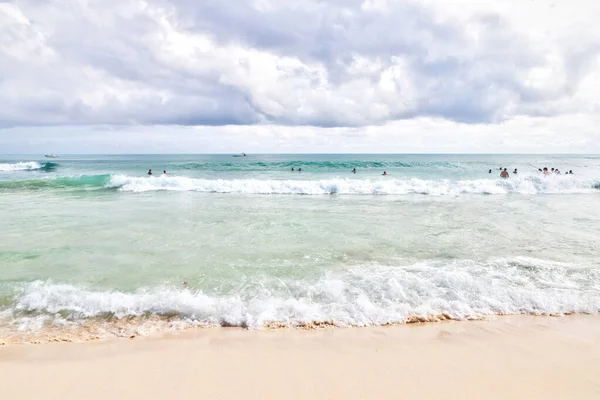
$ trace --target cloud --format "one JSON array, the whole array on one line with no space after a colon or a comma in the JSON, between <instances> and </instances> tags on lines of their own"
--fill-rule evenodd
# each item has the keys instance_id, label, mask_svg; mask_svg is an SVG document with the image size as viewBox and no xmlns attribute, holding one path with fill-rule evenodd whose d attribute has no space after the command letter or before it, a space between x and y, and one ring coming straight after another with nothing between
<instances>
[{"instance_id":1,"label":"cloud","mask_svg":"<svg viewBox=\"0 0 600 400\"><path fill-rule=\"evenodd\" d=\"M360 128L359 132L401 121L445 120L462 127L504 124L518 118L557 118L577 114L592 115L600 110L600 30L592 17L600 12L596 1L574 0L568 4L548 1L485 0L476 3L455 1L344 0L320 1L227 0L219 2L180 0L149 2L138 0L66 1L18 1L0 4L0 129L40 126L252 126Z\"/></svg>"}]
</instances>

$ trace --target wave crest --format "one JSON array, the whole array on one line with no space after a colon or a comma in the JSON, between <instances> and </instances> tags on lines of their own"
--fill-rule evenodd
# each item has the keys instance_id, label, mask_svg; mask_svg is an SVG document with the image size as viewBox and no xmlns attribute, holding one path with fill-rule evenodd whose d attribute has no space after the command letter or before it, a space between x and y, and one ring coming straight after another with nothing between
<instances>
[{"instance_id":1,"label":"wave crest","mask_svg":"<svg viewBox=\"0 0 600 400\"><path fill-rule=\"evenodd\" d=\"M418 194L436 196L456 196L464 194L478 195L537 194L595 193L600 189L600 179L587 179L571 176L524 176L507 179L452 180L448 179L431 180L414 178L400 179L381 178L377 179L356 179L340 178L313 180L240 179L198 179L180 176L168 176L144 177L124 175L104 175L63 176L21 180L0 180L0 189L9 190L70 189L98 190L108 189L126 192L179 191L191 191L209 193L222 193L268 195L401 195Z\"/></svg>"},{"instance_id":2,"label":"wave crest","mask_svg":"<svg viewBox=\"0 0 600 400\"><path fill-rule=\"evenodd\" d=\"M34 161L28 162L6 163L0 164L0 171L23 171L43 169L44 165Z\"/></svg>"},{"instance_id":3,"label":"wave crest","mask_svg":"<svg viewBox=\"0 0 600 400\"><path fill-rule=\"evenodd\" d=\"M46 316L58 321L82 322L90 318L106 318L119 319L137 317L164 316L198 325L213 325L258 328L268 326L302 326L318 323L327 323L342 326L363 326L436 320L440 317L459 320L483 318L494 315L514 314L555 315L574 313L600 313L600 271L594 268L521 257L510 259L498 259L481 262L466 260L452 262L432 261L401 267L371 265L326 274L315 280L303 280L265 276L244 277L235 291L226 293L195 291L191 289L163 286L138 290L132 293L109 291L90 290L70 285L38 281L24 285L14 299L9 311L14 319Z\"/></svg>"},{"instance_id":4,"label":"wave crest","mask_svg":"<svg viewBox=\"0 0 600 400\"><path fill-rule=\"evenodd\" d=\"M191 191L216 193L263 194L285 194L318 195L338 194L349 195L394 195L417 194L440 196L445 195L454 196L462 194L476 194L497 195L513 193L532 194L583 193L595 192L600 184L599 180L580 179L570 176L530 176L510 179L448 180L398 179L361 180L355 179L300 180L218 179L196 179L184 177L133 177L125 175L113 175L107 187L129 192L168 191Z\"/></svg>"}]
</instances>

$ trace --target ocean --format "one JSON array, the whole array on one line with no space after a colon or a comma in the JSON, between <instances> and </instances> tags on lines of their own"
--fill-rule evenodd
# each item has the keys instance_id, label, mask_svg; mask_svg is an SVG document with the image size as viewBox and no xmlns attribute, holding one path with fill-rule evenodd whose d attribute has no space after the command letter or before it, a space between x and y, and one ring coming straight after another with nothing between
<instances>
[{"instance_id":1,"label":"ocean","mask_svg":"<svg viewBox=\"0 0 600 400\"><path fill-rule=\"evenodd\" d=\"M481 319L514 314L551 315L600 313L600 156L482 155L249 155L241 158L230 155L72 155L50 160L37 156L0 156L0 342L128 336L195 326L233 326L259 329L267 327L366 326L424 321ZM537 168L558 168L564 174L544 176ZM501 179L500 168L507 167L511 177Z\"/></svg>"}]
</instances>

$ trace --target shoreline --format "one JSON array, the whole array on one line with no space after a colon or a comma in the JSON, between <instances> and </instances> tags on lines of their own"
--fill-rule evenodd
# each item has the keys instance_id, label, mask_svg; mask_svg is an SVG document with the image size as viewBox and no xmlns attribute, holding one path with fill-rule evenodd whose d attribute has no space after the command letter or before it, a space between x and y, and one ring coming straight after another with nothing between
<instances>
[{"instance_id":1,"label":"shoreline","mask_svg":"<svg viewBox=\"0 0 600 400\"><path fill-rule=\"evenodd\" d=\"M107 340L73 343L53 343L42 346L13 345L0 348L0 375L4 378L0 390L1 398L102 399L112 396L118 398L302 399L311 398L344 399L374 398L381 399L413 398L432 399L444 398L491 399L521 398L526 399L600 399L600 315L572 315L559 318L519 315L481 321L457 321L343 329L328 327L314 330L292 329L247 330L242 328L208 329L192 329L127 340Z\"/></svg>"},{"instance_id":2,"label":"shoreline","mask_svg":"<svg viewBox=\"0 0 600 400\"><path fill-rule=\"evenodd\" d=\"M445 313L426 317L417 315L408 318L401 322L393 322L385 324L360 326L339 324L334 321L317 321L295 325L291 325L278 322L269 323L259 328L249 328L244 326L200 324L181 320L174 320L169 317L154 316L142 318L138 317L119 319L113 321L97 320L90 320L80 325L68 326L45 326L38 331L24 333L18 330L10 330L0 331L0 349L6 346L39 345L58 343L78 343L99 342L128 339L134 339L163 337L169 335L176 335L187 332L226 329L238 329L244 331L315 331L331 329L368 329L409 326L417 326L429 324L484 322L492 322L508 318L567 318L575 316L592 317L600 314L574 313L535 315L537 314L499 314L486 317L460 319L456 319Z\"/></svg>"}]
</instances>

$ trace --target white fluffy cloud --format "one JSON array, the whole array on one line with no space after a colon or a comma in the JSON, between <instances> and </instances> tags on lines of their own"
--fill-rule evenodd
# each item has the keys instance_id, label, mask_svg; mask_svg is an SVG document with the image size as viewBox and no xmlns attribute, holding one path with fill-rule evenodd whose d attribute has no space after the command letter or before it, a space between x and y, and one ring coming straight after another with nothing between
<instances>
[{"instance_id":1,"label":"white fluffy cloud","mask_svg":"<svg viewBox=\"0 0 600 400\"><path fill-rule=\"evenodd\" d=\"M55 146L89 152L151 150L135 132L143 132L166 146L165 151L203 151L170 144L169 139L230 152L233 145L243 143L259 151L329 151L333 148L346 148L350 151L462 151L485 151L494 142L496 151L586 151L595 138L595 116L600 110L600 31L593 17L600 14L600 2L575 0L569 2L498 0L467 1L333 0L226 0L218 2L183 0L148 2L137 0L18 1L0 4L0 151L19 152L55 142L58 132L65 132L65 141Z\"/></svg>"}]
</instances>

